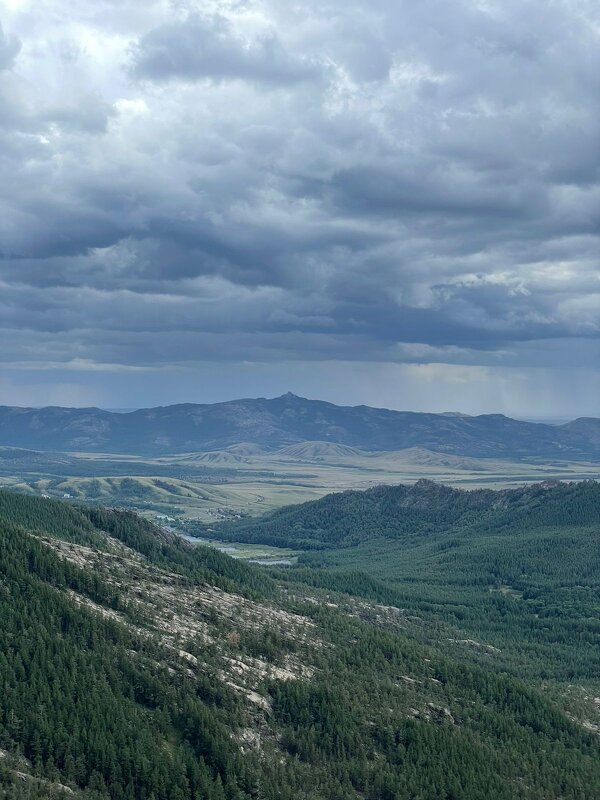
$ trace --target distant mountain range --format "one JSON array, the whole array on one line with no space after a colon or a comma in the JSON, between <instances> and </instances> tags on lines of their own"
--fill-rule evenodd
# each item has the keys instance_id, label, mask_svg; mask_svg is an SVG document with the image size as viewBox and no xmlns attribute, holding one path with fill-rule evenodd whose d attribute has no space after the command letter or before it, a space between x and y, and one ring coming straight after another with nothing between
<instances>
[{"instance_id":1,"label":"distant mountain range","mask_svg":"<svg viewBox=\"0 0 600 800\"><path fill-rule=\"evenodd\" d=\"M56 407L36 408L0 407L0 445L55 451L84 451L149 455L218 450L244 443L270 450L306 442L327 442L370 451L393 451L417 447L440 453L481 458L587 460L600 460L600 418L583 418L561 425L517 421L500 414L474 416L393 411L364 406L342 407L326 402L305 399L289 393L273 399L245 399L213 404L182 404L121 413L92 408L77 409Z\"/></svg>"}]
</instances>

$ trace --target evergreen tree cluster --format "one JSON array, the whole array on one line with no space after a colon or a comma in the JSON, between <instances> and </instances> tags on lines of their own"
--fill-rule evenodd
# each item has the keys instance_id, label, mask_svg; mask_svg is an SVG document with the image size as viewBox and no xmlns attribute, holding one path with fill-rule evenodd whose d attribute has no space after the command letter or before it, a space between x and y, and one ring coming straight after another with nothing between
<instances>
[{"instance_id":1,"label":"evergreen tree cluster","mask_svg":"<svg viewBox=\"0 0 600 800\"><path fill-rule=\"evenodd\" d=\"M600 484L593 481L541 484L500 491L487 489L461 490L421 479L415 485L378 486L362 491L353 490L331 494L320 499L278 509L259 518L222 522L211 526L213 537L225 540L260 543L308 550L353 547L373 539L385 538L406 541L464 530L494 530L571 525L600 525ZM205 528L198 526L198 535L206 534Z\"/></svg>"},{"instance_id":2,"label":"evergreen tree cluster","mask_svg":"<svg viewBox=\"0 0 600 800\"><path fill-rule=\"evenodd\" d=\"M560 599L565 587L555 581L558 564L524 545L512 561L502 555L506 533L497 526L486 541L470 537L472 558L461 571L454 556L463 544L441 550L428 541L435 568L428 599L415 584L330 564L269 573L205 548L194 549L129 513L86 508L0 492L0 798L74 797L91 800L485 800L593 800L600 795L600 739L569 717L558 700L541 688L536 658L528 655L530 675L520 678L502 653L495 662L439 646L451 624L475 625L477 609L465 583L475 566L478 545L487 582L497 566L497 581L528 568L535 580L522 576L518 596L482 589L498 609L487 630L491 633L503 614L509 627L520 616L519 603L530 603L552 636L563 631L562 653L597 643L581 616L593 601L594 561L576 593L577 565L568 566L570 640ZM310 618L314 643L278 634L267 625L243 630L219 651L198 639L189 644L201 666L195 673L170 668L169 653L160 638L127 621L134 618L125 590L92 570L65 560L43 540L61 538L109 554L111 536L135 551L149 568L179 575L182 588L205 583ZM286 658L310 659L307 677L289 681L266 674L257 687L269 700L269 709L252 706L219 675L219 659L241 655L283 664ZM381 620L382 604L404 599L422 614L411 628ZM536 634L519 623L515 629L515 647ZM244 731L253 731L262 743L257 748L241 746ZM564 532L564 546L579 541L579 533ZM583 672L583 659L576 657L572 668ZM544 593L556 592L555 611ZM551 534L539 526L536 542ZM596 664L593 653L587 663L591 674ZM464 592L462 611L456 593ZM215 610L214 629L222 625ZM501 550L490 556L494 541Z\"/></svg>"}]
</instances>

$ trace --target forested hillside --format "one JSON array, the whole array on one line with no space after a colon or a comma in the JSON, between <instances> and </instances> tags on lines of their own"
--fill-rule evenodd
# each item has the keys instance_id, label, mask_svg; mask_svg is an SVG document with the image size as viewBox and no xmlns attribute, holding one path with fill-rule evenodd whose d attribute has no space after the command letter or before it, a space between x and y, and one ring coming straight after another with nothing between
<instances>
[{"instance_id":1,"label":"forested hillside","mask_svg":"<svg viewBox=\"0 0 600 800\"><path fill-rule=\"evenodd\" d=\"M308 549L351 547L369 540L384 538L413 540L417 537L438 536L445 532L461 530L504 530L510 528L573 525L600 525L600 483L589 481L574 483L551 482L501 491L487 489L464 491L423 479L413 485L379 486L363 491L348 491L328 495L321 499L298 505L285 507L259 518L210 525L211 532L220 538L248 542L257 542Z\"/></svg>"},{"instance_id":2,"label":"forested hillside","mask_svg":"<svg viewBox=\"0 0 600 800\"><path fill-rule=\"evenodd\" d=\"M462 491L424 481L411 486L379 487L362 492L339 493L304 505L285 508L256 520L243 520L211 528L223 539L284 544L305 549L295 565L286 570L286 579L329 588L400 607L428 623L414 630L428 642L444 640L450 649L470 641L473 658L490 660L512 674L540 681L549 679L561 682L598 681L600 666L600 485L590 481L575 483L547 483L501 491ZM600 703L593 705L595 724L600 723ZM598 689L590 689L588 697L600 696Z\"/></svg>"},{"instance_id":3,"label":"forested hillside","mask_svg":"<svg viewBox=\"0 0 600 800\"><path fill-rule=\"evenodd\" d=\"M399 800L441 798L460 800L579 800L597 797L600 783L600 740L582 705L534 676L510 676L492 649L473 654L472 645L446 640L447 630L423 607L419 616L394 603L367 597L383 589L383 583L347 573L305 567L271 574L206 548L191 546L126 512L87 508L0 492L0 796L7 798L88 798L92 800L286 800Z\"/></svg>"}]
</instances>

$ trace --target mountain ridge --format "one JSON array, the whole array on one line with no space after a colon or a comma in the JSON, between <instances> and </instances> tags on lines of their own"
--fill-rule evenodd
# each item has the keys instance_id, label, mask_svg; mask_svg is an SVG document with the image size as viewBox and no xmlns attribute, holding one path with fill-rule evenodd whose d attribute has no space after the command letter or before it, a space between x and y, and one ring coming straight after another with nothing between
<instances>
[{"instance_id":1,"label":"mountain ridge","mask_svg":"<svg viewBox=\"0 0 600 800\"><path fill-rule=\"evenodd\" d=\"M506 526L536 529L548 524L600 526L600 483L595 481L565 482L551 480L511 489L458 489L426 479L421 479L414 484L380 485L364 490L351 490L330 494L316 500L275 510L257 518L220 523L212 526L213 535L220 539L293 547L309 550L352 547L370 540L385 539L412 542L420 538L452 531L471 531L475 533L504 530Z\"/></svg>"},{"instance_id":2,"label":"mountain ridge","mask_svg":"<svg viewBox=\"0 0 600 800\"><path fill-rule=\"evenodd\" d=\"M143 409L124 413L92 408L68 408L51 406L40 409L0 406L0 445L41 450L133 453L153 455L226 449L242 442L272 450L308 442L328 442L369 451L393 451L416 447L450 455L486 458L544 458L591 461L600 459L600 418L581 418L562 425L528 422L512 419L502 414L468 415L390 410L365 406L340 406L320 400L310 400L289 393L275 398L250 398L211 404L187 403Z\"/></svg>"}]
</instances>

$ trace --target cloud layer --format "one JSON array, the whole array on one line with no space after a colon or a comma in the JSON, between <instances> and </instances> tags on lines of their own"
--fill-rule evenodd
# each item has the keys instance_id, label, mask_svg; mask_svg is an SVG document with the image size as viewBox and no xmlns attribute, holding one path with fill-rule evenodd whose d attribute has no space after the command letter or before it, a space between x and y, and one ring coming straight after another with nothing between
<instances>
[{"instance_id":1,"label":"cloud layer","mask_svg":"<svg viewBox=\"0 0 600 800\"><path fill-rule=\"evenodd\" d=\"M20 399L18 389L50 372L58 386L89 385L89 374L103 373L119 405L154 402L165 368L202 376L210 364L224 371L252 363L269 372L268 386L288 383L311 364L323 380L290 387L328 396L327 375L369 364L383 400L393 393L390 372L422 366L459 377L466 370L483 370L476 391L512 369L516 388L521 370L552 370L558 386L572 368L594 380L600 363L600 163L597 154L600 119L600 13L589 0L465 0L449 5L438 0L366 0L205 2L79 2L22 0L5 8L0 35L0 362L11 377L8 400ZM129 384L140 371L156 374L155 383ZM377 386L367 397L355 389L351 399L376 402ZM480 410L478 402L466 397L461 406ZM529 401L534 402L536 377L532 371ZM222 393L231 394L231 380L222 378ZM559 406L578 409L576 397ZM419 402L414 391L404 402Z\"/></svg>"}]
</instances>

